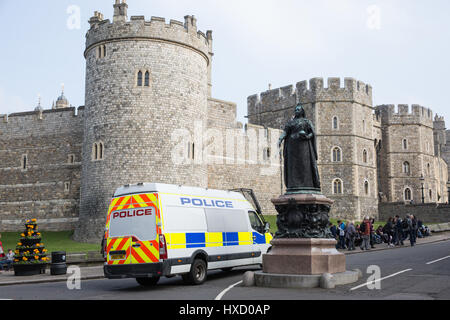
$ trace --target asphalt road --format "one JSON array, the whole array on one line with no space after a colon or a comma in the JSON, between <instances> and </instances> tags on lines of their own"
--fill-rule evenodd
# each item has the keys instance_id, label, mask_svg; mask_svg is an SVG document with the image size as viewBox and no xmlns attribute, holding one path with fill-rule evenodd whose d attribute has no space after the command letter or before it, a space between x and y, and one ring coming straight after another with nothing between
<instances>
[{"instance_id":1,"label":"asphalt road","mask_svg":"<svg viewBox=\"0 0 450 320\"><path fill-rule=\"evenodd\" d=\"M450 299L450 240L426 245L381 251L377 251L351 255L347 256L347 269L351 270L357 268L363 271L364 275L360 282L350 285L338 287L332 290L314 289L274 289L253 287L247 288L239 284L245 271L258 269L254 268L246 268L232 271L228 273L220 271L210 272L207 283L199 287L185 286L180 277L168 279L164 277L155 288L144 288L138 285L133 279L117 280L98 280L82 281L80 290L69 290L65 283L54 283L0 287L0 299L27 300L167 300L214 300L220 295L222 300L352 300L439 299ZM367 269L371 266L378 266L381 273L381 281L376 282L381 286L372 290L365 285L372 274L368 274Z\"/></svg>"}]
</instances>

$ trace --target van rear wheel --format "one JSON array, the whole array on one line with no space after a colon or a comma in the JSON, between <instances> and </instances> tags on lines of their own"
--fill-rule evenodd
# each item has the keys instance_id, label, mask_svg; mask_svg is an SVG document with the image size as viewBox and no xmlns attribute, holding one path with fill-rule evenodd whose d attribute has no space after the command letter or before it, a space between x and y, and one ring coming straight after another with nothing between
<instances>
[{"instance_id":1,"label":"van rear wheel","mask_svg":"<svg viewBox=\"0 0 450 320\"><path fill-rule=\"evenodd\" d=\"M161 277L153 277L149 278L136 278L136 280L138 283L139 284L146 287L154 286L159 282L160 278Z\"/></svg>"},{"instance_id":2,"label":"van rear wheel","mask_svg":"<svg viewBox=\"0 0 450 320\"><path fill-rule=\"evenodd\" d=\"M191 267L191 269L189 273L184 275L182 275L183 280L186 284L195 285L199 285L203 284L206 280L207 276L207 266L205 261L200 259L196 259L198 260L195 260Z\"/></svg>"}]
</instances>

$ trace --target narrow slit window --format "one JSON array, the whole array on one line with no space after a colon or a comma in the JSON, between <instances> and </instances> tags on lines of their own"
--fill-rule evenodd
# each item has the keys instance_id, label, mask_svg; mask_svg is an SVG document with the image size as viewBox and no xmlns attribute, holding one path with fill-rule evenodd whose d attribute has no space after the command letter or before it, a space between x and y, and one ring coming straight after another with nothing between
<instances>
[{"instance_id":1,"label":"narrow slit window","mask_svg":"<svg viewBox=\"0 0 450 320\"><path fill-rule=\"evenodd\" d=\"M28 159L27 155L23 155L22 158L22 168L23 170L27 170L28 164Z\"/></svg>"},{"instance_id":2,"label":"narrow slit window","mask_svg":"<svg viewBox=\"0 0 450 320\"><path fill-rule=\"evenodd\" d=\"M97 143L94 143L93 154L93 160L98 160L98 147Z\"/></svg>"},{"instance_id":3,"label":"narrow slit window","mask_svg":"<svg viewBox=\"0 0 450 320\"><path fill-rule=\"evenodd\" d=\"M148 87L150 86L150 74L148 70L145 74L145 86Z\"/></svg>"},{"instance_id":4,"label":"narrow slit window","mask_svg":"<svg viewBox=\"0 0 450 320\"><path fill-rule=\"evenodd\" d=\"M339 126L339 122L338 117L334 116L336 117L333 117L332 126L334 130L338 130Z\"/></svg>"},{"instance_id":5,"label":"narrow slit window","mask_svg":"<svg viewBox=\"0 0 450 320\"><path fill-rule=\"evenodd\" d=\"M99 153L98 160L103 160L104 149L103 144L104 143L99 143Z\"/></svg>"},{"instance_id":6,"label":"narrow slit window","mask_svg":"<svg viewBox=\"0 0 450 320\"><path fill-rule=\"evenodd\" d=\"M143 74L140 70L138 73L137 80L137 86L141 87L143 84Z\"/></svg>"}]
</instances>

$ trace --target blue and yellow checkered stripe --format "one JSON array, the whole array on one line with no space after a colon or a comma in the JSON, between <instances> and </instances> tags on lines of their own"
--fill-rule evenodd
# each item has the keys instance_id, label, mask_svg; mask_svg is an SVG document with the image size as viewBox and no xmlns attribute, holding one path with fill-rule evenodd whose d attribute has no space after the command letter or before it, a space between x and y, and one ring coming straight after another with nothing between
<instances>
[{"instance_id":1,"label":"blue and yellow checkered stripe","mask_svg":"<svg viewBox=\"0 0 450 320\"><path fill-rule=\"evenodd\" d=\"M269 244L273 238L270 234L262 235L256 232L234 232L230 233L177 233L165 234L169 250L178 249L203 248L213 247L234 246L243 246L257 244Z\"/></svg>"}]
</instances>

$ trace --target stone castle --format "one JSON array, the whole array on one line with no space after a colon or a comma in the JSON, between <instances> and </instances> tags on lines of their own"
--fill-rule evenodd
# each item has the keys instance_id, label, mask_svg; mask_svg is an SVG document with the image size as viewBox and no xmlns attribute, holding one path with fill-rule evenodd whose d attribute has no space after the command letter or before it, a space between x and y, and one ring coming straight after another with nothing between
<instances>
[{"instance_id":1,"label":"stone castle","mask_svg":"<svg viewBox=\"0 0 450 320\"><path fill-rule=\"evenodd\" d=\"M327 89L321 79L273 90L248 98L248 124L244 125L236 121L236 104L213 98L211 94L212 82L213 40L211 31L198 32L195 16L186 16L183 22L154 17L148 22L142 15L128 18L126 1L115 0L113 22L97 11L89 21L90 28L86 36L86 79L85 106L77 108L71 106L63 93L48 111L39 104L34 111L0 116L0 231L19 230L23 219L31 216L39 219L42 228L49 230L75 230L74 239L82 241L97 241L102 236L109 200L117 187L146 181L220 189L253 188L265 214L276 214L270 199L282 193L282 178L276 145L282 124L293 115L295 104L302 103L316 126L323 193L335 201L333 215L358 220L365 215L377 216L379 202L422 202L422 185L424 185L424 202L447 202L448 161L450 157L450 132L446 131L444 119L433 115L431 110L418 106L399 106L397 112L392 105L373 107L372 88L359 81L346 78L343 87L338 78L328 79ZM180 153L185 162L174 161L174 153ZM206 139L195 132L210 132ZM173 135L181 129L184 134Z\"/></svg>"}]
</instances>

